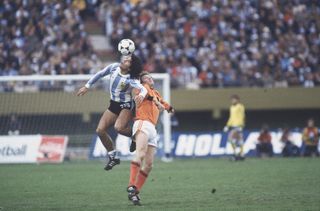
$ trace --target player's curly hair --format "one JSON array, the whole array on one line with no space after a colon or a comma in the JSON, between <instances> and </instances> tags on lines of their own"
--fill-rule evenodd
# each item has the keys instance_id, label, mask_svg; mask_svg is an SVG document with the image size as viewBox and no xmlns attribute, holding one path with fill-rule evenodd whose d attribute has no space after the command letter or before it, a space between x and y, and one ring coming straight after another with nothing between
<instances>
[{"instance_id":1,"label":"player's curly hair","mask_svg":"<svg viewBox=\"0 0 320 211\"><path fill-rule=\"evenodd\" d=\"M130 69L130 78L133 79L139 79L139 76L143 69L142 63L141 59L137 56L133 54L131 55L132 59Z\"/></svg>"}]
</instances>

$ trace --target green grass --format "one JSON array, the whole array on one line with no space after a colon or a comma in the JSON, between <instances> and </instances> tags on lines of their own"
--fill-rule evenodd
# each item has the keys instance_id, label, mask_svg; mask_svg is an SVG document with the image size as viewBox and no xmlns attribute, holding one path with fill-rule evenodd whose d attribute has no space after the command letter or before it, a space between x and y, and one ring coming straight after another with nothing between
<instances>
[{"instance_id":1,"label":"green grass","mask_svg":"<svg viewBox=\"0 0 320 211\"><path fill-rule=\"evenodd\" d=\"M129 210L133 209L150 210L320 210L320 159L314 158L307 159L303 158L291 159L278 158L268 159L248 159L244 162L231 162L226 159L194 159L176 160L172 163L164 163L157 161L141 194L143 207L134 207L127 199L126 189L129 173L129 162L124 162L109 172L103 171L103 162L95 161L69 162L58 165L45 164L41 165L0 165L0 210L97 210ZM211 193L213 188L217 189L215 193Z\"/></svg>"}]
</instances>

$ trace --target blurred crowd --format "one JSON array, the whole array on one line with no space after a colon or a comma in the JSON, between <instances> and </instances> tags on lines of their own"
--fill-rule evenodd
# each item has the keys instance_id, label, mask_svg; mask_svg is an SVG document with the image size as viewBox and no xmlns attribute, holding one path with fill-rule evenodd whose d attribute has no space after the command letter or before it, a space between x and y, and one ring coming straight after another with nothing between
<instances>
[{"instance_id":1,"label":"blurred crowd","mask_svg":"<svg viewBox=\"0 0 320 211\"><path fill-rule=\"evenodd\" d=\"M88 74L95 66L98 61L97 56L93 53L93 49L88 39L87 33L85 32L83 23L79 13L83 6L80 1L74 1L68 0L64 1L52 0L2 0L0 4L0 76L13 75L22 75L39 74L44 75L67 74Z\"/></svg>"},{"instance_id":2,"label":"blurred crowd","mask_svg":"<svg viewBox=\"0 0 320 211\"><path fill-rule=\"evenodd\" d=\"M292 131L290 131L289 127L285 126L281 131L280 141L283 146L281 154L285 157L290 157L305 156L303 157L315 156L320 157L319 132L319 128L315 126L315 121L311 117L307 122L306 127L303 128L301 136L302 142L301 147L296 143L293 136ZM256 151L258 157L267 156L271 157L274 155L272 135L267 124L263 125L257 140Z\"/></svg>"},{"instance_id":3,"label":"blurred crowd","mask_svg":"<svg viewBox=\"0 0 320 211\"><path fill-rule=\"evenodd\" d=\"M2 0L0 4L0 75L61 74L87 74L95 72L102 66L93 49L82 21L89 16L105 24L106 35L109 39L116 52L118 42L124 38L131 38L136 44L136 54L141 57L144 63L144 69L151 72L166 72L171 75L172 87L184 87L196 89L202 87L224 87L237 86L280 87L297 86L312 87L320 85L320 5L319 0L290 0L286 1L274 0L245 0L241 1L233 0L179 0L175 1L165 0L110 0L106 1L92 0L68 0L64 1L52 0Z\"/></svg>"},{"instance_id":4,"label":"blurred crowd","mask_svg":"<svg viewBox=\"0 0 320 211\"><path fill-rule=\"evenodd\" d=\"M280 87L297 86L312 87L320 84L320 58L320 4L318 0L291 0L287 1L273 0L245 0L241 1L233 0L179 0L175 1L165 0L152 0L148 1L130 0L132 1L115 0L100 5L100 18L105 17L107 35L115 48L119 40L123 38L132 38L138 47L137 54L143 58L146 70L153 72L168 72L172 77L172 85L177 87L184 86L191 88L206 87L250 86L269 87Z\"/></svg>"}]
</instances>

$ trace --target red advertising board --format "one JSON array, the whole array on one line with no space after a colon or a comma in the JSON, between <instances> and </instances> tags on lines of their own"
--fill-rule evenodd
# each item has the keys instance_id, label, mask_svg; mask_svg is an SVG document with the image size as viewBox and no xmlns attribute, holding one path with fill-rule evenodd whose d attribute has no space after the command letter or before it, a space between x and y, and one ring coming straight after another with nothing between
<instances>
[{"instance_id":1,"label":"red advertising board","mask_svg":"<svg viewBox=\"0 0 320 211\"><path fill-rule=\"evenodd\" d=\"M62 162L64 157L68 139L66 136L43 136L42 135L41 140L39 147L37 158L37 162L41 162L58 163Z\"/></svg>"}]
</instances>

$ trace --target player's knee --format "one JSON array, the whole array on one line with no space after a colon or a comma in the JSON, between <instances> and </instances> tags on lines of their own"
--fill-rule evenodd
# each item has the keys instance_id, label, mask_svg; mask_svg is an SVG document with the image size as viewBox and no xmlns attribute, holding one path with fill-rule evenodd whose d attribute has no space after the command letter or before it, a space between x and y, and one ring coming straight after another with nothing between
<instances>
[{"instance_id":1,"label":"player's knee","mask_svg":"<svg viewBox=\"0 0 320 211\"><path fill-rule=\"evenodd\" d=\"M96 132L98 135L99 136L103 135L105 132L103 129L99 128L98 129L97 127Z\"/></svg>"},{"instance_id":2,"label":"player's knee","mask_svg":"<svg viewBox=\"0 0 320 211\"><path fill-rule=\"evenodd\" d=\"M143 151L138 151L136 156L139 161L142 162L142 160L144 160L146 156L146 153L142 150Z\"/></svg>"},{"instance_id":3,"label":"player's knee","mask_svg":"<svg viewBox=\"0 0 320 211\"><path fill-rule=\"evenodd\" d=\"M124 129L124 127L120 124L116 124L114 125L114 129L115 129L117 133L121 133Z\"/></svg>"},{"instance_id":4,"label":"player's knee","mask_svg":"<svg viewBox=\"0 0 320 211\"><path fill-rule=\"evenodd\" d=\"M140 156L141 160L144 160L146 156L146 153L142 151L142 152L139 153L139 158Z\"/></svg>"}]
</instances>

